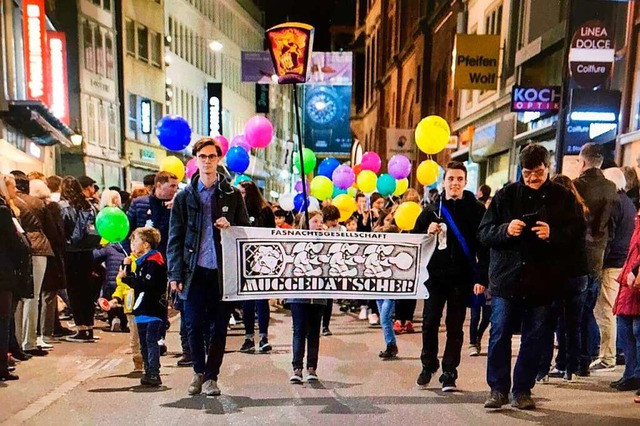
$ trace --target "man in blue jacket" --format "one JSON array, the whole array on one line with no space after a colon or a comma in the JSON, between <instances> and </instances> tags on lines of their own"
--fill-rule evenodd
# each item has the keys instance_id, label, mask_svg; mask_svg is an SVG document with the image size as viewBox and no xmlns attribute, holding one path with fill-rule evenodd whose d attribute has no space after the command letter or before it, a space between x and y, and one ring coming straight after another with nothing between
<instances>
[{"instance_id":1,"label":"man in blue jacket","mask_svg":"<svg viewBox=\"0 0 640 426\"><path fill-rule=\"evenodd\" d=\"M224 354L231 306L222 301L222 265L221 230L233 226L251 226L242 195L217 173L217 167L222 155L222 149L214 139L209 137L198 140L192 150L192 155L196 158L199 171L192 178L190 185L176 195L172 208L167 253L169 271L168 278L172 291L177 291L184 304L183 315L187 322L188 334L194 371L194 375L188 390L189 395L205 394L210 396L221 395L217 382ZM209 345L205 354L204 332L209 332Z\"/></svg>"}]
</instances>

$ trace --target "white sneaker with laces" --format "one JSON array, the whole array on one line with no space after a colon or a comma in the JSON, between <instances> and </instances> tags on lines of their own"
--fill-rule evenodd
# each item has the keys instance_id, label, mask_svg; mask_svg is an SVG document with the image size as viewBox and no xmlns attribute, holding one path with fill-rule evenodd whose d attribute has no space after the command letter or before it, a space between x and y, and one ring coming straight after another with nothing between
<instances>
[{"instance_id":1,"label":"white sneaker with laces","mask_svg":"<svg viewBox=\"0 0 640 426\"><path fill-rule=\"evenodd\" d=\"M234 314L231 314L229 322L229 326L234 326L236 325L236 321L233 315Z\"/></svg>"},{"instance_id":2,"label":"white sneaker with laces","mask_svg":"<svg viewBox=\"0 0 640 426\"><path fill-rule=\"evenodd\" d=\"M120 332L121 330L121 322L119 318L114 318L111 323L111 331L114 332Z\"/></svg>"},{"instance_id":3,"label":"white sneaker with laces","mask_svg":"<svg viewBox=\"0 0 640 426\"><path fill-rule=\"evenodd\" d=\"M370 313L368 317L370 326L371 325L378 325L379 323L379 318L377 314L373 313Z\"/></svg>"},{"instance_id":4,"label":"white sneaker with laces","mask_svg":"<svg viewBox=\"0 0 640 426\"><path fill-rule=\"evenodd\" d=\"M205 395L210 396L219 396L221 393L216 381L212 380L209 380L205 381L202 387L202 391Z\"/></svg>"}]
</instances>

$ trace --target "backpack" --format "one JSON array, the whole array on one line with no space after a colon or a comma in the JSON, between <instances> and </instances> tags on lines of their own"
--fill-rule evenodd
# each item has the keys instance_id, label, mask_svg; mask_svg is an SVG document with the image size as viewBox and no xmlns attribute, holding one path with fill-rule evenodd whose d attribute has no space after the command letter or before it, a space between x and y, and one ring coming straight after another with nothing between
<instances>
[{"instance_id":1,"label":"backpack","mask_svg":"<svg viewBox=\"0 0 640 426\"><path fill-rule=\"evenodd\" d=\"M96 213L94 208L83 210L78 210L76 214L74 227L68 242L71 249L76 250L91 250L100 247L101 238L96 229Z\"/></svg>"}]
</instances>

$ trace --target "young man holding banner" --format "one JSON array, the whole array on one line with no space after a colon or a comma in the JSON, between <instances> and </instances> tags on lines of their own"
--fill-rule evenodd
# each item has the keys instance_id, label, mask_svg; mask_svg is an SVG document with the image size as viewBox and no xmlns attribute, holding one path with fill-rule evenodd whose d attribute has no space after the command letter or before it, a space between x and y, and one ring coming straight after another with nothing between
<instances>
[{"instance_id":1,"label":"young man holding banner","mask_svg":"<svg viewBox=\"0 0 640 426\"><path fill-rule=\"evenodd\" d=\"M427 233L436 235L438 245L428 265L429 279L425 284L430 294L424 305L422 334L423 346L421 355L422 371L417 379L417 385L425 389L439 368L438 351L438 331L445 304L447 305L446 329L447 337L442 363L443 372L439 379L444 392L456 391L457 368L460 362L464 334L463 329L467 306L473 292L478 295L484 291L487 281L487 268L488 253L477 241L476 235L485 211L483 204L477 201L473 193L463 190L467 183L467 170L462 163L453 161L447 165L444 177L444 192L437 203L428 205L418 218L413 233Z\"/></svg>"}]
</instances>

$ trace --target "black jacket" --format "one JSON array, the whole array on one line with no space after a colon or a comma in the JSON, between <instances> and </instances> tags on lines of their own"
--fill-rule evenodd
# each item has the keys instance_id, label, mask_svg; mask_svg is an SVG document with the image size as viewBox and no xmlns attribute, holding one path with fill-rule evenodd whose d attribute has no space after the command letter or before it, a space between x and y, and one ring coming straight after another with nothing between
<instances>
[{"instance_id":1,"label":"black jacket","mask_svg":"<svg viewBox=\"0 0 640 426\"><path fill-rule=\"evenodd\" d=\"M54 291L66 288L66 273L65 269L66 257L66 238L60 205L56 202L46 202L46 219L43 225L44 231L51 245L54 255L48 259L46 270L43 281L42 290L47 291Z\"/></svg>"},{"instance_id":2,"label":"black jacket","mask_svg":"<svg viewBox=\"0 0 640 426\"><path fill-rule=\"evenodd\" d=\"M618 191L617 198L613 205L612 209L611 218L609 222L609 241L605 250L603 268L622 268L626 259L635 224L636 209L631 199L626 195L624 191Z\"/></svg>"},{"instance_id":3,"label":"black jacket","mask_svg":"<svg viewBox=\"0 0 640 426\"><path fill-rule=\"evenodd\" d=\"M490 248L489 284L492 296L521 300L533 304L545 304L551 302L562 291L568 275L567 255L584 234L585 221L581 207L572 193L559 185L548 180L537 190L530 189L522 181L508 185L496 193L481 223L478 235L481 243ZM550 238L546 241L541 240L534 233L526 228L519 237L511 237L507 235L508 224L514 219L522 219L524 214L537 213L539 221L547 223L550 227Z\"/></svg>"},{"instance_id":4,"label":"black jacket","mask_svg":"<svg viewBox=\"0 0 640 426\"><path fill-rule=\"evenodd\" d=\"M444 216L441 212L440 203L448 210L465 240L474 259L473 267L464 252L450 225L447 224L447 248L443 250L436 249L427 267L430 275L441 277L461 276L469 280L469 284L478 283L486 285L488 281L488 250L478 243L477 234L479 226L485 213L485 208L482 203L478 202L473 193L464 190L462 198L458 200L448 199L443 194L438 203L427 205L417 219L413 233L426 233L431 222L446 223Z\"/></svg>"},{"instance_id":5,"label":"black jacket","mask_svg":"<svg viewBox=\"0 0 640 426\"><path fill-rule=\"evenodd\" d=\"M583 172L579 177L573 181L578 192L582 197L589 210L589 216L587 226L586 248L589 265L592 274L600 276L602 271L604 252L608 239L608 227L612 209L617 197L615 184L605 178L601 170L592 168Z\"/></svg>"},{"instance_id":6,"label":"black jacket","mask_svg":"<svg viewBox=\"0 0 640 426\"><path fill-rule=\"evenodd\" d=\"M135 272L130 272L131 268L126 268L130 271L121 281L134 289L135 302L133 313L136 316L145 315L166 320L167 316L167 299L166 295L167 281L167 270L166 265L162 256L158 251L154 251L140 261L137 266Z\"/></svg>"},{"instance_id":7,"label":"black jacket","mask_svg":"<svg viewBox=\"0 0 640 426\"><path fill-rule=\"evenodd\" d=\"M191 282L196 268L200 246L201 231L203 226L213 226L216 220L224 216L232 226L251 226L242 194L219 175L214 194L215 200L215 208L212 215L212 223L207 224L203 223L203 214L198 190L199 174L196 173L192 178L191 183L176 195L172 209L171 214L167 252L168 270L168 278L183 284L183 290L180 294L181 299L186 300ZM218 266L218 283L222 294L223 279L222 274L222 254L220 230L214 227L214 237Z\"/></svg>"},{"instance_id":8,"label":"black jacket","mask_svg":"<svg viewBox=\"0 0 640 426\"><path fill-rule=\"evenodd\" d=\"M0 291L8 291L13 293L15 297L33 298L33 282L31 274L32 270L30 260L31 257L29 243L25 236L19 233L13 222L14 215L10 208L2 197L0 197L0 266Z\"/></svg>"}]
</instances>

